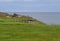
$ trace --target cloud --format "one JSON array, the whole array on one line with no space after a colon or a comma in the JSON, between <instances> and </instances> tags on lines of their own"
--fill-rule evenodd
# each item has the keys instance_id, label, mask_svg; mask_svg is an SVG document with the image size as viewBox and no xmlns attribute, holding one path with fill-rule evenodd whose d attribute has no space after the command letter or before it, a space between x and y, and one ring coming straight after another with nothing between
<instances>
[{"instance_id":1,"label":"cloud","mask_svg":"<svg viewBox=\"0 0 60 41\"><path fill-rule=\"evenodd\" d=\"M0 0L0 2L13 2L15 0Z\"/></svg>"},{"instance_id":2,"label":"cloud","mask_svg":"<svg viewBox=\"0 0 60 41\"><path fill-rule=\"evenodd\" d=\"M23 0L26 1L34 1L32 0Z\"/></svg>"},{"instance_id":3,"label":"cloud","mask_svg":"<svg viewBox=\"0 0 60 41\"><path fill-rule=\"evenodd\" d=\"M24 0L0 0L0 2L17 2L22 1Z\"/></svg>"},{"instance_id":4,"label":"cloud","mask_svg":"<svg viewBox=\"0 0 60 41\"><path fill-rule=\"evenodd\" d=\"M21 1L30 2L34 2L39 0L0 0L0 2L14 2L14 1L16 2L19 1L17 2Z\"/></svg>"},{"instance_id":5,"label":"cloud","mask_svg":"<svg viewBox=\"0 0 60 41\"><path fill-rule=\"evenodd\" d=\"M23 0L27 2L35 1L36 0Z\"/></svg>"}]
</instances>

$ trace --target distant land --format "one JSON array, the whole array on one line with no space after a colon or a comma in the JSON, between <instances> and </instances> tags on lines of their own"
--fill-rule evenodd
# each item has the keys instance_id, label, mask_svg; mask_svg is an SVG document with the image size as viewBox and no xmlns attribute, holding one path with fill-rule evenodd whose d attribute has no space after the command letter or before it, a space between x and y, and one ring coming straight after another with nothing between
<instances>
[{"instance_id":1,"label":"distant land","mask_svg":"<svg viewBox=\"0 0 60 41\"><path fill-rule=\"evenodd\" d=\"M12 23L10 22L18 23L16 22L21 23L35 24L47 24L34 18L30 16L23 15L15 13L11 13L11 14L4 12L0 12L0 23L2 23L7 22L5 23L9 22Z\"/></svg>"}]
</instances>

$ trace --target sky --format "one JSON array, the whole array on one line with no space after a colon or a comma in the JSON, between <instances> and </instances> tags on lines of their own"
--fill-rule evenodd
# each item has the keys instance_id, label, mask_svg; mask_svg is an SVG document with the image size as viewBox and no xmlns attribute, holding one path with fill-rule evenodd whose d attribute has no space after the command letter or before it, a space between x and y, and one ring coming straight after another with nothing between
<instances>
[{"instance_id":1,"label":"sky","mask_svg":"<svg viewBox=\"0 0 60 41\"><path fill-rule=\"evenodd\" d=\"M0 10L1 12L60 12L60 0L0 0ZM60 14L58 13L59 14L55 13L46 13L48 14L44 13L40 14L42 13L37 13L33 14L35 13L31 14L28 14L26 13L26 15L29 15L37 19L47 23L51 23L54 24L52 23L59 24L60 24ZM24 15L25 15L25 14L24 13Z\"/></svg>"},{"instance_id":2,"label":"sky","mask_svg":"<svg viewBox=\"0 0 60 41\"><path fill-rule=\"evenodd\" d=\"M9 12L60 12L60 0L0 0L0 11Z\"/></svg>"}]
</instances>

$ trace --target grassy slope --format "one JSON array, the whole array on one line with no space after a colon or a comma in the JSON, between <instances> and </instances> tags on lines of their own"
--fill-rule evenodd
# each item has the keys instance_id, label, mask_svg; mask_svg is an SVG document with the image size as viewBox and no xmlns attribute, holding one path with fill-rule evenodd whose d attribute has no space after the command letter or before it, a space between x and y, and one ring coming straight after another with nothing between
<instances>
[{"instance_id":1,"label":"grassy slope","mask_svg":"<svg viewBox=\"0 0 60 41\"><path fill-rule=\"evenodd\" d=\"M4 18L1 20L0 21L0 41L60 41L60 25L53 25L49 26L40 24L31 24L23 22L21 22L18 20L22 20L22 18L6 18L5 14L4 16L0 15L0 18ZM14 21L16 20L20 22L18 22ZM25 19L25 18L24 17L24 19Z\"/></svg>"},{"instance_id":2,"label":"grassy slope","mask_svg":"<svg viewBox=\"0 0 60 41\"><path fill-rule=\"evenodd\" d=\"M60 26L59 25L57 26L52 26L54 25L50 26L37 24L21 24L17 25L19 24L15 24L11 25L12 24L4 25L0 24L0 41L60 41Z\"/></svg>"}]
</instances>

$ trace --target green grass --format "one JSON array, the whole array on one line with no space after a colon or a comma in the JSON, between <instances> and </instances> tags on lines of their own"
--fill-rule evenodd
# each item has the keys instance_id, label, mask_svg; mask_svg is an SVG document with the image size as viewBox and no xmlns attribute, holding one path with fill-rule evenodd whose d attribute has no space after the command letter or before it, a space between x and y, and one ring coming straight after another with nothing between
<instances>
[{"instance_id":1,"label":"green grass","mask_svg":"<svg viewBox=\"0 0 60 41\"><path fill-rule=\"evenodd\" d=\"M13 24L8 24L10 23L6 24L1 24L0 22L0 41L60 41L60 25L50 25L52 26L38 24L26 24L28 23L24 24L25 23L21 24L15 24L17 23Z\"/></svg>"},{"instance_id":2,"label":"green grass","mask_svg":"<svg viewBox=\"0 0 60 41\"><path fill-rule=\"evenodd\" d=\"M8 18L4 15L1 15L0 13L0 41L60 41L60 25L59 24L57 25L47 25L41 22L40 23L42 24L32 24L21 21L19 20L25 20L30 18ZM37 20L33 20L36 21L37 21ZM16 23L16 21L17 21L17 22ZM40 21L38 21L38 22L39 22Z\"/></svg>"},{"instance_id":3,"label":"green grass","mask_svg":"<svg viewBox=\"0 0 60 41\"><path fill-rule=\"evenodd\" d=\"M43 25L43 24L30 24L30 23L25 23L26 22L18 21L18 20L21 20L21 19L14 19L13 17L12 19L2 19L2 20L0 20L0 41L60 41L60 25ZM16 22L17 21L17 22Z\"/></svg>"}]
</instances>

